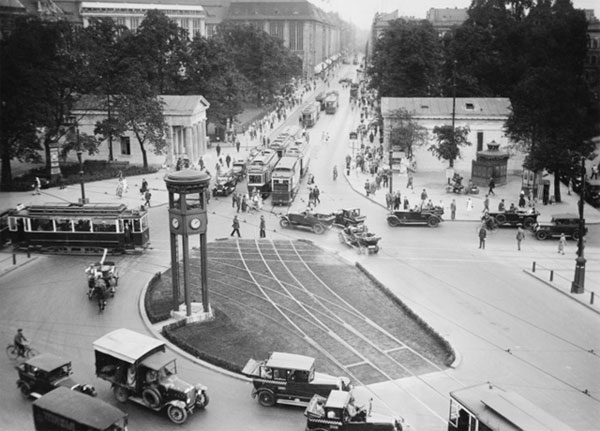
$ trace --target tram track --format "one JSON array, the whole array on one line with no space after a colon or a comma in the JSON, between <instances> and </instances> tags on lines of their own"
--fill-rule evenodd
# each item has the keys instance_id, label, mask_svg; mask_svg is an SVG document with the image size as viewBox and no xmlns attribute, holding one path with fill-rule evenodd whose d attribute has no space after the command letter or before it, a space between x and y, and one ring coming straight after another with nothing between
<instances>
[{"instance_id":1,"label":"tram track","mask_svg":"<svg viewBox=\"0 0 600 431\"><path fill-rule=\"evenodd\" d=\"M441 417L426 403L418 397L408 391L395 381L399 377L393 375L390 369L383 369L391 365L402 369L410 375L416 376L389 354L396 349L383 349L375 345L370 339L337 315L326 309L320 312L313 311L292 295L291 290L286 288L270 266L261 250L261 245L270 244L273 249L273 258L277 258L281 262L281 258L272 242L254 242L255 248L262 258L264 269L270 273L273 280L307 316L306 320L312 320L328 338L321 340L309 334L300 321L294 321L293 316L298 315L297 310L293 315L286 313L287 309L276 302L257 281L250 271L250 265L245 260L245 255L238 240L237 245L240 258L252 277L256 286L277 311L299 331L305 339L311 340L311 344L331 359L357 383L363 385L375 396L372 390L356 374L355 368L367 366L371 371L376 373L399 388L420 404L439 420L445 423L445 418ZM334 354L324 347L325 342L330 347L332 340L354 354L358 360L351 362L338 360L340 353L337 349ZM396 347L402 349L406 348L405 343L399 343ZM363 349L359 351L354 345L362 344ZM302 288L308 292L306 285L298 281ZM392 412L393 410L385 401L380 399ZM293 276L288 267L288 273ZM443 395L446 401L447 396Z\"/></svg>"}]
</instances>

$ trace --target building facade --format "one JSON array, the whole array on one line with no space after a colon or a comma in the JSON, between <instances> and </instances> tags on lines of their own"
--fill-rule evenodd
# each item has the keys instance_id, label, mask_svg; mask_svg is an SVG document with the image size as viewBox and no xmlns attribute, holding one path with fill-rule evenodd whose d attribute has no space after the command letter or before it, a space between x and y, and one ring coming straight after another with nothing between
<instances>
[{"instance_id":1,"label":"building facade","mask_svg":"<svg viewBox=\"0 0 600 431\"><path fill-rule=\"evenodd\" d=\"M595 16L593 10L585 10L588 24L587 31L587 54L586 61L584 65L585 75L586 80L595 96L596 101L600 101L600 21Z\"/></svg>"},{"instance_id":2,"label":"building facade","mask_svg":"<svg viewBox=\"0 0 600 431\"><path fill-rule=\"evenodd\" d=\"M369 61L372 57L374 48L376 42L384 31L388 28L390 22L399 18L398 10L388 13L376 13L373 19L367 44L366 49L366 56Z\"/></svg>"},{"instance_id":3,"label":"building facade","mask_svg":"<svg viewBox=\"0 0 600 431\"><path fill-rule=\"evenodd\" d=\"M524 154L516 149L504 132L504 125L510 113L510 102L508 98L456 98L455 119L455 127L469 127L470 131L467 138L472 145L460 148L461 158L455 161L455 170L470 171L471 167L471 161L475 159L478 151L486 150L488 143L494 141L500 145L500 150L510 153L507 169L509 173L521 173L524 159ZM428 171L444 171L448 166L448 162L444 160L438 160L428 149L434 141L433 129L437 126L452 125L452 98L383 98L381 100L381 109L383 120L384 148L389 151L390 141L390 131L395 125L394 112L400 109L404 109L411 114L416 121L427 130L428 138L425 144L413 148L413 153L419 170Z\"/></svg>"},{"instance_id":4,"label":"building facade","mask_svg":"<svg viewBox=\"0 0 600 431\"><path fill-rule=\"evenodd\" d=\"M306 0L286 1L238 1L230 2L226 20L241 23L254 25L271 35L281 39L283 44L303 60L303 76L311 76L321 70L323 66L318 66L340 53L341 49L340 24L341 20L335 15L326 13Z\"/></svg>"},{"instance_id":5,"label":"building facade","mask_svg":"<svg viewBox=\"0 0 600 431\"><path fill-rule=\"evenodd\" d=\"M160 165L166 164L172 166L180 158L187 158L193 163L197 163L200 156L205 154L208 143L206 133L206 112L210 105L204 97L199 95L180 96L176 95L161 95L160 98L164 106L163 112L167 126L166 132L167 148L163 154L155 154L151 146L147 144L146 148L149 164ZM78 118L79 132L94 136L94 130L96 123L107 118L107 114L104 108L104 104L97 96L85 96L76 105L72 114ZM128 132L113 140L113 152L114 158L120 161L128 161L132 164L142 164L142 153L136 137L132 132ZM108 160L108 144L104 141L99 148L99 153L86 158Z\"/></svg>"},{"instance_id":6,"label":"building facade","mask_svg":"<svg viewBox=\"0 0 600 431\"><path fill-rule=\"evenodd\" d=\"M434 27L440 37L449 31L454 27L458 27L466 21L468 17L468 8L430 8L426 14L426 18Z\"/></svg>"},{"instance_id":7,"label":"building facade","mask_svg":"<svg viewBox=\"0 0 600 431\"><path fill-rule=\"evenodd\" d=\"M196 34L206 37L206 30L205 26L206 16L205 10L197 0L123 0L101 1L89 0L80 2L79 12L84 26L87 26L91 18L111 18L118 24L123 25L133 31L137 30L148 10L159 10L188 32L189 37L193 38Z\"/></svg>"}]
</instances>

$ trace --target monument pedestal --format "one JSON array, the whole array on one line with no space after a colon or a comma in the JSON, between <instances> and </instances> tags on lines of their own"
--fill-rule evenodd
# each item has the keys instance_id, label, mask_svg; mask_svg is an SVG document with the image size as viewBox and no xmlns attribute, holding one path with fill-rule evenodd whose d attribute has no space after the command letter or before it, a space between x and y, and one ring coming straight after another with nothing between
<instances>
[{"instance_id":1,"label":"monument pedestal","mask_svg":"<svg viewBox=\"0 0 600 431\"><path fill-rule=\"evenodd\" d=\"M171 310L171 317L177 321L185 320L186 324L202 322L210 321L214 319L214 314L212 308L209 303L208 312L204 312L203 307L203 303L193 302L191 304L191 312L190 316L187 316L187 308L185 303L181 304L177 311Z\"/></svg>"}]
</instances>

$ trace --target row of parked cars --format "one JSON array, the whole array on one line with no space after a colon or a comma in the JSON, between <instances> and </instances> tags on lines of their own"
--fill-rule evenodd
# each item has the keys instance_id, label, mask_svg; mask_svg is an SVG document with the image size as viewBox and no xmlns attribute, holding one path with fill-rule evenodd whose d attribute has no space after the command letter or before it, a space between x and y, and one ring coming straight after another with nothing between
<instances>
[{"instance_id":1,"label":"row of parked cars","mask_svg":"<svg viewBox=\"0 0 600 431\"><path fill-rule=\"evenodd\" d=\"M315 371L315 359L304 355L275 352L267 359L258 361L251 358L241 372L252 380L251 396L266 408L276 405L306 406L307 429L334 430L365 430L398 431L402 429L403 419L371 414L371 405L357 406L351 392L353 388L348 378L329 375ZM121 403L131 401L157 412L164 412L173 423L182 424L196 411L204 409L209 403L207 388L200 384L192 384L178 377L175 358L167 352L165 344L160 340L126 329L117 329L93 341L96 376L110 383L115 399ZM73 382L71 362L51 354L45 353L29 359L17 366L18 374L17 385L24 396L36 398L33 407L35 430L127 431L127 415L113 406L94 398L97 393L94 386Z\"/></svg>"}]
</instances>

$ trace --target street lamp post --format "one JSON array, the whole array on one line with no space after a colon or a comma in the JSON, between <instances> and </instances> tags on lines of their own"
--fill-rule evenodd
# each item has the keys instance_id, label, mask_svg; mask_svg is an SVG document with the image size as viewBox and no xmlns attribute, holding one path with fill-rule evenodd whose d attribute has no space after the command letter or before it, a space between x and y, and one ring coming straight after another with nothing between
<instances>
[{"instance_id":1,"label":"street lamp post","mask_svg":"<svg viewBox=\"0 0 600 431\"><path fill-rule=\"evenodd\" d=\"M585 275L585 268L586 260L584 257L584 237L585 233L584 218L584 203L586 175L585 172L585 157L581 157L581 181L580 198L578 203L579 215L578 238L578 243L576 263L574 278L571 287L571 293L584 293Z\"/></svg>"},{"instance_id":2,"label":"street lamp post","mask_svg":"<svg viewBox=\"0 0 600 431\"><path fill-rule=\"evenodd\" d=\"M390 148L389 153L389 164L390 168L389 179L389 193L392 194L393 194L393 168L392 164L393 160L393 149Z\"/></svg>"},{"instance_id":3,"label":"street lamp post","mask_svg":"<svg viewBox=\"0 0 600 431\"><path fill-rule=\"evenodd\" d=\"M80 204L84 204L88 202L85 195L84 176L83 164L82 155L83 153L81 145L78 124L76 117L70 117L71 125L75 128L76 134L76 144L77 148L76 152L79 164L80 169L79 173L80 175L80 179L81 195Z\"/></svg>"}]
</instances>

